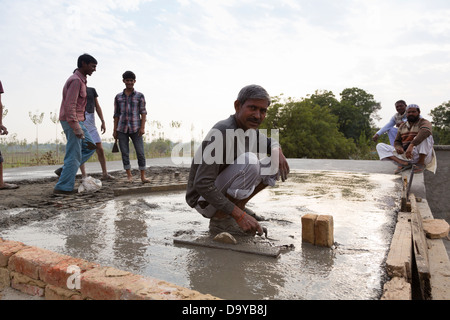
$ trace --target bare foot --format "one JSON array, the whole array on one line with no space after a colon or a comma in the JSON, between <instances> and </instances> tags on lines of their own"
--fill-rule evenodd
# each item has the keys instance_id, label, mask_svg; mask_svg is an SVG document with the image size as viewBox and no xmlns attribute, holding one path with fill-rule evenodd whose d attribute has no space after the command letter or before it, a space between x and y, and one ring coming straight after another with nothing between
<instances>
[{"instance_id":1,"label":"bare foot","mask_svg":"<svg viewBox=\"0 0 450 320\"><path fill-rule=\"evenodd\" d=\"M142 183L150 183L150 180L146 178L141 178Z\"/></svg>"}]
</instances>

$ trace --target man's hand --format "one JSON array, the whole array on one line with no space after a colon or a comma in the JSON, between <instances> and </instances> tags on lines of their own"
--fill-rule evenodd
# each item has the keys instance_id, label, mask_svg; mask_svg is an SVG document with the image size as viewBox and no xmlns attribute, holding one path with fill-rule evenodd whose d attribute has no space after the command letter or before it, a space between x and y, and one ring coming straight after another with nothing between
<instances>
[{"instance_id":1,"label":"man's hand","mask_svg":"<svg viewBox=\"0 0 450 320\"><path fill-rule=\"evenodd\" d=\"M139 130L139 131L138 135L141 136L143 136L145 133L145 128L141 126Z\"/></svg>"},{"instance_id":2,"label":"man's hand","mask_svg":"<svg viewBox=\"0 0 450 320\"><path fill-rule=\"evenodd\" d=\"M404 152L403 148L401 147L395 147L395 149L398 155L399 154L403 154Z\"/></svg>"},{"instance_id":3,"label":"man's hand","mask_svg":"<svg viewBox=\"0 0 450 320\"><path fill-rule=\"evenodd\" d=\"M290 171L290 169L287 160L284 155L280 147L279 149L279 170L280 176L283 182L287 179L287 176Z\"/></svg>"},{"instance_id":4,"label":"man's hand","mask_svg":"<svg viewBox=\"0 0 450 320\"><path fill-rule=\"evenodd\" d=\"M83 130L80 128L81 129L76 129L78 130L74 131L75 136L80 139L84 139L85 138Z\"/></svg>"},{"instance_id":5,"label":"man's hand","mask_svg":"<svg viewBox=\"0 0 450 320\"><path fill-rule=\"evenodd\" d=\"M101 129L103 135L106 131L106 128L104 120L102 120Z\"/></svg>"},{"instance_id":6,"label":"man's hand","mask_svg":"<svg viewBox=\"0 0 450 320\"><path fill-rule=\"evenodd\" d=\"M373 141L376 142L377 142L377 141L379 137L378 133L377 135L376 133L372 138Z\"/></svg>"},{"instance_id":7,"label":"man's hand","mask_svg":"<svg viewBox=\"0 0 450 320\"><path fill-rule=\"evenodd\" d=\"M244 232L249 234L250 235L255 235L256 233L259 235L263 235L263 230L259 223L258 223L256 219L249 215L239 208L240 207L235 206L232 213L231 214L232 216L236 221L239 226Z\"/></svg>"},{"instance_id":8,"label":"man's hand","mask_svg":"<svg viewBox=\"0 0 450 320\"><path fill-rule=\"evenodd\" d=\"M405 155L407 159L412 159L412 155L414 147L415 146L411 143L408 147L406 151Z\"/></svg>"},{"instance_id":9,"label":"man's hand","mask_svg":"<svg viewBox=\"0 0 450 320\"><path fill-rule=\"evenodd\" d=\"M8 132L6 127L2 125L0 125L0 135L8 135Z\"/></svg>"}]
</instances>

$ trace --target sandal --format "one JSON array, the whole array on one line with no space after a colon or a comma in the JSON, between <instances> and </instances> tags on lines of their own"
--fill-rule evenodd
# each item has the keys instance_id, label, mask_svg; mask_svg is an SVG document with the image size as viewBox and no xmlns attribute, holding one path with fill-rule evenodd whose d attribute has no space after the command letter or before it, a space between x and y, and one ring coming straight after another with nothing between
<instances>
[{"instance_id":1,"label":"sandal","mask_svg":"<svg viewBox=\"0 0 450 320\"><path fill-rule=\"evenodd\" d=\"M426 166L423 164L415 164L413 168L414 172L414 174L418 174L423 173L423 170L424 172Z\"/></svg>"},{"instance_id":2,"label":"sandal","mask_svg":"<svg viewBox=\"0 0 450 320\"><path fill-rule=\"evenodd\" d=\"M409 164L405 165L399 165L397 169L395 170L394 174L398 174L404 171L412 168L412 164L407 163Z\"/></svg>"}]
</instances>

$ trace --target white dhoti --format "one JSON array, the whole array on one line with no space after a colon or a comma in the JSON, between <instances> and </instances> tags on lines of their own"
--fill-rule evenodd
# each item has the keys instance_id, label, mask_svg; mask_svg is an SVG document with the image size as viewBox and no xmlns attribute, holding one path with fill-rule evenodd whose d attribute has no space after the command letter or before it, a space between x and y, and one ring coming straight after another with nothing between
<instances>
[{"instance_id":1,"label":"white dhoti","mask_svg":"<svg viewBox=\"0 0 450 320\"><path fill-rule=\"evenodd\" d=\"M414 164L418 162L420 154L425 154L426 156L424 164L427 165L431 163L433 159L433 151L434 141L433 136L430 136L417 146L415 146L413 150L411 159L406 159L405 153L401 154L398 154L393 146L387 144L381 143L377 144L376 148L381 161L382 160L390 160L389 157L393 156L404 161Z\"/></svg>"}]
</instances>

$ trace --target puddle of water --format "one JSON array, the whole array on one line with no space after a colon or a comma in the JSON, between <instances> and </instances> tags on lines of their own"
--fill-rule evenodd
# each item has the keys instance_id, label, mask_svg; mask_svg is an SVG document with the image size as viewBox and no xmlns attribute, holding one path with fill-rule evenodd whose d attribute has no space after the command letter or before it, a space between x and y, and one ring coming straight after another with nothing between
<instances>
[{"instance_id":1,"label":"puddle of water","mask_svg":"<svg viewBox=\"0 0 450 320\"><path fill-rule=\"evenodd\" d=\"M260 192L248 206L267 220L261 223L269 229L269 236L278 240L272 242L277 245L293 244L296 248L285 252L277 259L249 254L207 248L173 245L174 236L186 233L192 236L202 236L206 234L209 221L187 206L184 199L184 192L144 195L117 198L96 209L61 214L53 218L0 232L2 237L136 273L154 277L225 299L378 299L381 294L385 275L383 264L387 254L394 227L400 188L393 175L332 172L309 172L296 171L286 182ZM322 248L301 242L301 216L310 213L333 215L336 248Z\"/></svg>"}]
</instances>

